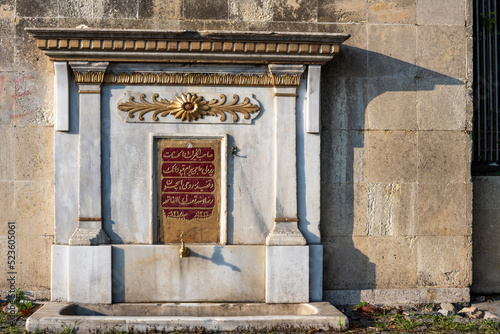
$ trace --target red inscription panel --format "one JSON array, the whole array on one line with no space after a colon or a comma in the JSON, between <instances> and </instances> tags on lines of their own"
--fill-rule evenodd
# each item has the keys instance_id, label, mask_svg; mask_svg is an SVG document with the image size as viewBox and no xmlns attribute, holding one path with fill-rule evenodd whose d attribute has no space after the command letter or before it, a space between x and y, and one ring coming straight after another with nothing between
<instances>
[{"instance_id":1,"label":"red inscription panel","mask_svg":"<svg viewBox=\"0 0 500 334\"><path fill-rule=\"evenodd\" d=\"M165 192L213 192L214 188L214 180L210 178L164 178L162 181L162 191Z\"/></svg>"},{"instance_id":2,"label":"red inscription panel","mask_svg":"<svg viewBox=\"0 0 500 334\"><path fill-rule=\"evenodd\" d=\"M215 204L215 197L211 194L185 194L167 193L163 193L162 198L162 207L184 207L207 208L213 208Z\"/></svg>"},{"instance_id":3,"label":"red inscription panel","mask_svg":"<svg viewBox=\"0 0 500 334\"><path fill-rule=\"evenodd\" d=\"M213 177L215 172L215 166L211 163L182 163L179 162L175 163L163 163L162 168L162 175L166 177Z\"/></svg>"},{"instance_id":4,"label":"red inscription panel","mask_svg":"<svg viewBox=\"0 0 500 334\"><path fill-rule=\"evenodd\" d=\"M165 148L162 152L162 157L164 161L214 161L214 150L211 148Z\"/></svg>"},{"instance_id":5,"label":"red inscription panel","mask_svg":"<svg viewBox=\"0 0 500 334\"><path fill-rule=\"evenodd\" d=\"M184 232L188 243L196 242L203 243L219 241L220 231L220 140L189 140L163 139L158 141L158 201L159 206L158 241L162 243L179 242L179 234Z\"/></svg>"}]
</instances>

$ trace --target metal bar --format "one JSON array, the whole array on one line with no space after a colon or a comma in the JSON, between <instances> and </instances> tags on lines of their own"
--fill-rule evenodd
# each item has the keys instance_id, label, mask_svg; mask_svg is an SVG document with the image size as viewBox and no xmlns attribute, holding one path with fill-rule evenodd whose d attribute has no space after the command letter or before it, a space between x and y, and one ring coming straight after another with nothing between
<instances>
[{"instance_id":1,"label":"metal bar","mask_svg":"<svg viewBox=\"0 0 500 334\"><path fill-rule=\"evenodd\" d=\"M489 143L488 147L489 151L488 161L491 162L493 159L493 148L494 134L492 130L493 116L493 109L492 111L493 104L493 68L492 64L493 56L492 48L493 40L492 32L488 29L488 44L487 42L488 50L488 54L487 68L489 69L488 74L488 111L488 125ZM488 27L489 29L489 23L490 15L492 11L491 5L492 1L487 1L487 18Z\"/></svg>"},{"instance_id":2,"label":"metal bar","mask_svg":"<svg viewBox=\"0 0 500 334\"><path fill-rule=\"evenodd\" d=\"M498 36L497 13L497 5L496 0L493 0L493 6L492 10L495 14L494 13L495 17L493 33L494 44L493 51L493 72L494 76L493 81L493 89L491 93L494 94L494 106L493 110L495 117L493 125L492 123L492 129L494 126L494 140L492 149L493 149L495 153L494 156L495 162L499 162L499 148L498 144L499 140L499 112L498 107L499 107L498 84Z\"/></svg>"},{"instance_id":3,"label":"metal bar","mask_svg":"<svg viewBox=\"0 0 500 334\"><path fill-rule=\"evenodd\" d=\"M480 97L483 101L483 106L482 110L483 118L483 122L482 126L483 130L483 136L484 142L482 155L480 156L484 157L483 160L487 160L487 150L488 142L486 121L487 117L486 92L487 89L486 66L487 57L486 52L486 34L487 30L485 24L481 24L482 28L482 49L483 53L482 60L482 67L480 73L480 78L482 82L482 93ZM482 4L481 11L484 15L485 9Z\"/></svg>"},{"instance_id":4,"label":"metal bar","mask_svg":"<svg viewBox=\"0 0 500 334\"><path fill-rule=\"evenodd\" d=\"M480 7L480 0L474 0L474 18L475 42L474 49L475 53L474 66L474 82L475 90L474 95L475 99L474 108L474 118L476 130L475 133L473 161L481 160L478 158L481 154L481 112L480 114L481 106L481 93L479 81L480 63L480 54L481 56L480 47L480 17L479 13Z\"/></svg>"}]
</instances>

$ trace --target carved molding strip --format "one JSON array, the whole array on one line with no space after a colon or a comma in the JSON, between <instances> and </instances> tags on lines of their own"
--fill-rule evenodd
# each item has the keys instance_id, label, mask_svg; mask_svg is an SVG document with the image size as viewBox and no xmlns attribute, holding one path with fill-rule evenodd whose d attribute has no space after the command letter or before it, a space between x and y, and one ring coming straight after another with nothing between
<instances>
[{"instance_id":1,"label":"carved molding strip","mask_svg":"<svg viewBox=\"0 0 500 334\"><path fill-rule=\"evenodd\" d=\"M108 73L104 76L104 83L111 84L138 84L183 85L207 85L230 86L299 86L301 75L293 75L287 74L283 75L269 74L258 75L256 74L248 75L240 74L192 73L181 74L177 73L123 73L118 74Z\"/></svg>"},{"instance_id":2,"label":"carved molding strip","mask_svg":"<svg viewBox=\"0 0 500 334\"><path fill-rule=\"evenodd\" d=\"M234 52L251 54L252 53L311 54L334 54L339 52L339 43L317 42L284 42L279 43L266 41L258 42L202 41L149 40L125 39L88 39L82 38L58 39L37 39L37 46L41 49L51 50L54 49L64 49L116 51L165 51L175 52L179 51L184 52Z\"/></svg>"},{"instance_id":3,"label":"carved molding strip","mask_svg":"<svg viewBox=\"0 0 500 334\"><path fill-rule=\"evenodd\" d=\"M137 116L140 121L144 121L144 114L152 113L151 118L154 122L159 121L158 115L164 117L171 115L182 121L196 121L205 117L203 116L220 116L220 122L226 121L227 113L231 114L233 123L239 120L238 113L242 114L244 119L249 119L250 115L260 111L260 106L250 103L250 99L246 97L239 103L240 97L234 93L232 101L226 103L226 95L220 94L219 99L205 100L203 96L198 96L195 94L181 94L181 96L175 96L175 100L159 99L158 101L159 94L155 93L152 97L152 102L147 102L145 94L140 94L139 98L140 102L136 101L134 96L130 96L127 102L119 103L117 107L120 111L127 112L128 118L133 118Z\"/></svg>"},{"instance_id":4,"label":"carved molding strip","mask_svg":"<svg viewBox=\"0 0 500 334\"><path fill-rule=\"evenodd\" d=\"M76 81L80 84L99 84L103 82L105 72L104 71L98 72L89 72L81 73L77 71L74 71Z\"/></svg>"}]
</instances>

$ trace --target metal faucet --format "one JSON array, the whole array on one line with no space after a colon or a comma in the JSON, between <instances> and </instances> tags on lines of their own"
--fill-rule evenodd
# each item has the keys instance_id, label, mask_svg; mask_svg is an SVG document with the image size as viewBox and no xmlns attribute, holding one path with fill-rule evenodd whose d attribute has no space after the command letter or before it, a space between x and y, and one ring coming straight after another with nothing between
<instances>
[{"instance_id":1,"label":"metal faucet","mask_svg":"<svg viewBox=\"0 0 500 334\"><path fill-rule=\"evenodd\" d=\"M183 231L180 235L181 245L181 247L179 251L180 258L189 257L190 255L190 250L187 246L186 248L184 243L185 241L185 234Z\"/></svg>"}]
</instances>

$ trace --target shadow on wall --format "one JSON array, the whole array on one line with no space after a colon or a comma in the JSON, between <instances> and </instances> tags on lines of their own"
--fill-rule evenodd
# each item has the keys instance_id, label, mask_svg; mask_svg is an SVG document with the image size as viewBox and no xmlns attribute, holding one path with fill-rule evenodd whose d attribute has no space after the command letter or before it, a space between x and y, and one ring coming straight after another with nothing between
<instances>
[{"instance_id":1,"label":"shadow on wall","mask_svg":"<svg viewBox=\"0 0 500 334\"><path fill-rule=\"evenodd\" d=\"M321 178L322 182L321 205L321 233L324 246L324 299L335 303L341 300L355 304L363 300L361 290L379 288L415 288L417 273L405 272L404 261L415 261L414 257L405 259L404 249L410 248L405 244L387 243L385 237L414 235L414 228L398 226L394 221L399 217L390 217L394 209L386 194L391 185L416 182L405 180L405 170L393 171L399 167L391 165L393 158L405 159L405 151L398 144L405 141L407 133L414 133L418 129L432 128L432 121L417 113L417 91L434 91L439 86L464 85L463 81L381 54L349 46L342 45L340 54L322 68L322 101ZM376 147L369 146L378 152L372 161L367 160L366 136L373 135L370 130L381 130ZM400 136L388 136L384 130L399 130ZM405 216L404 207L400 207L401 221L410 219ZM370 164L371 177L367 178L365 164ZM428 106L420 102L423 109Z\"/></svg>"}]
</instances>

